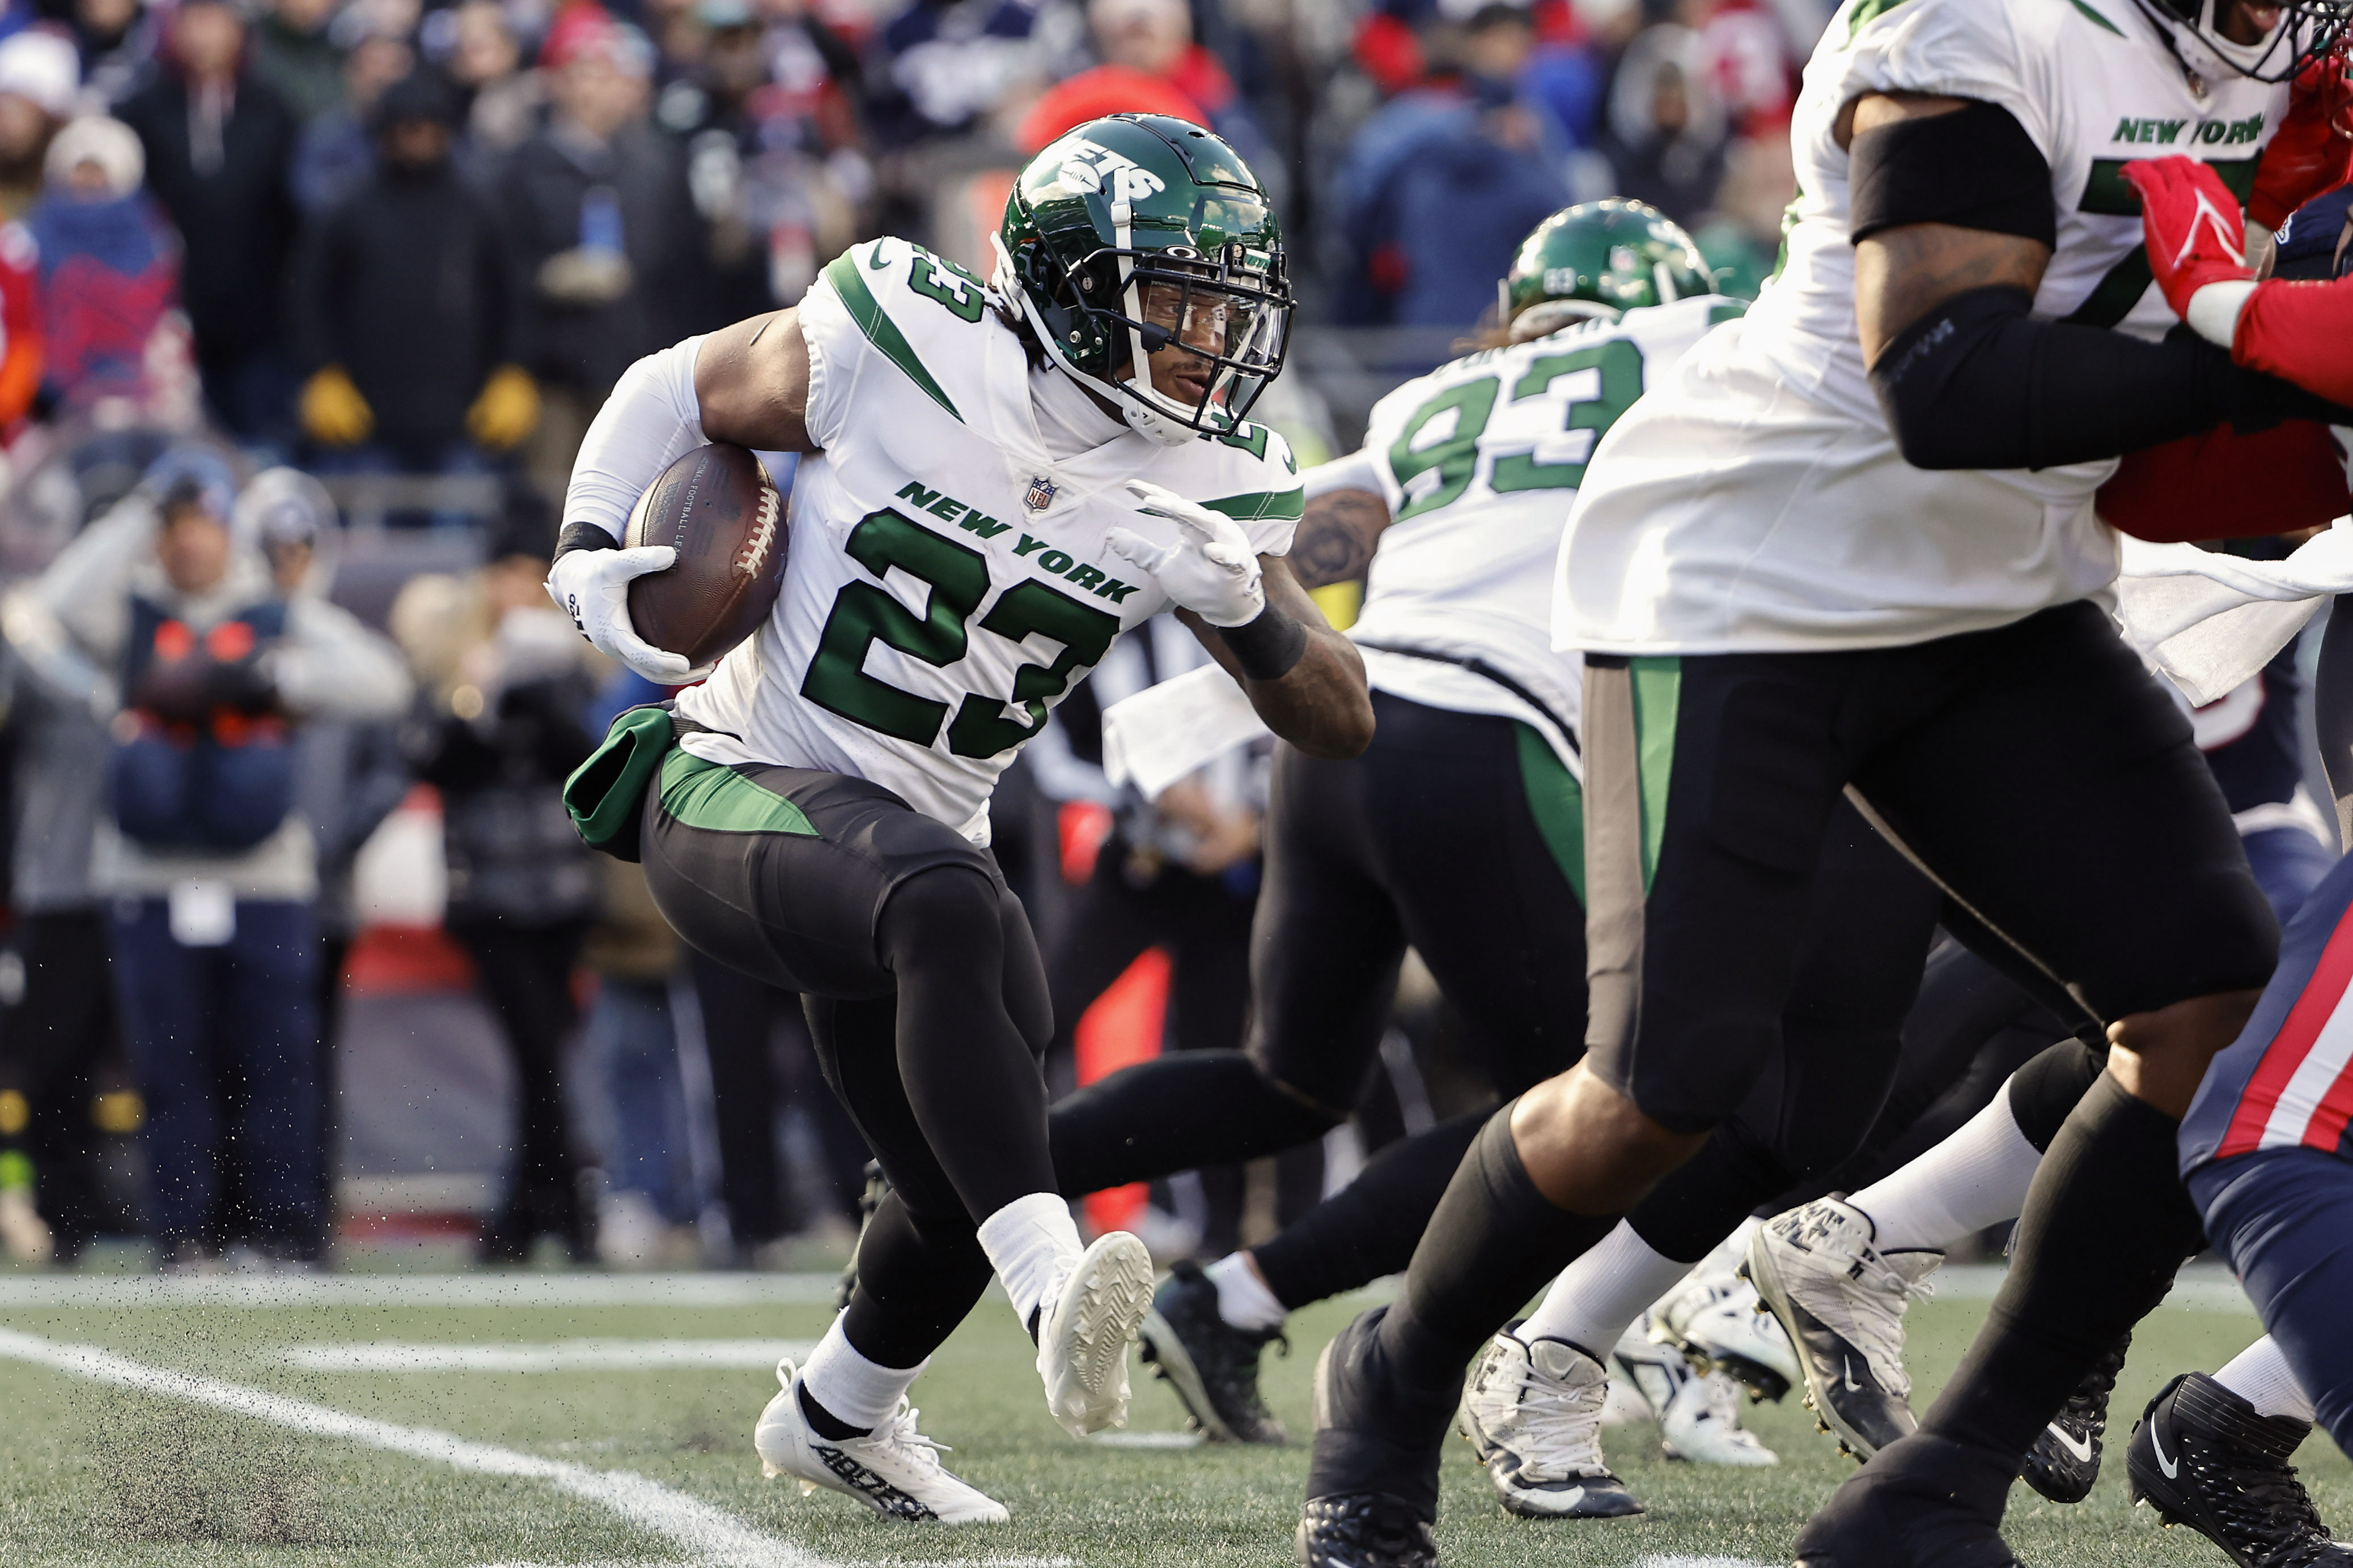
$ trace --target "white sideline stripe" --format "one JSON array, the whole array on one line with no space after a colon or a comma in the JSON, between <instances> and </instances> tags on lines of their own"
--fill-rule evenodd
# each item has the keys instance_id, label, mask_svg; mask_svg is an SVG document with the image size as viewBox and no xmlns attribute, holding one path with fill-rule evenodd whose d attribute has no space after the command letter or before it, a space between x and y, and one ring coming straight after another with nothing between
<instances>
[{"instance_id":1,"label":"white sideline stripe","mask_svg":"<svg viewBox=\"0 0 2353 1568\"><path fill-rule=\"evenodd\" d=\"M1654 1554L1639 1559L1634 1568L1765 1568L1764 1564L1747 1559L1718 1556L1698 1556Z\"/></svg>"},{"instance_id":2,"label":"white sideline stripe","mask_svg":"<svg viewBox=\"0 0 2353 1568\"><path fill-rule=\"evenodd\" d=\"M2202 1310L2231 1311L2254 1316L2254 1310L2238 1281L2225 1268L2212 1265L2197 1265L2182 1269L2163 1305ZM1950 1265L1937 1271L1932 1279L1936 1298L1961 1300L1991 1300L2007 1272L2000 1264Z\"/></svg>"},{"instance_id":3,"label":"white sideline stripe","mask_svg":"<svg viewBox=\"0 0 2353 1568\"><path fill-rule=\"evenodd\" d=\"M357 1373L533 1373L575 1370L651 1370L664 1368L771 1368L782 1358L806 1359L817 1342L809 1340L639 1340L593 1338L552 1342L503 1345L379 1342L301 1344L283 1350L275 1358L280 1363L311 1371Z\"/></svg>"},{"instance_id":4,"label":"white sideline stripe","mask_svg":"<svg viewBox=\"0 0 2353 1568\"><path fill-rule=\"evenodd\" d=\"M638 1275L483 1273L453 1275L261 1276L162 1277L148 1275L98 1276L71 1274L0 1275L0 1308L25 1306L133 1308L213 1306L242 1308L361 1306L382 1307L493 1307L637 1306L729 1308L778 1304L832 1304L839 1280L835 1274L708 1273Z\"/></svg>"},{"instance_id":5,"label":"white sideline stripe","mask_svg":"<svg viewBox=\"0 0 2353 1568\"><path fill-rule=\"evenodd\" d=\"M406 1427L227 1382L153 1367L93 1346L65 1343L0 1328L0 1356L42 1365L68 1375L214 1407L310 1435L341 1439L444 1465L468 1473L536 1479L612 1511L638 1528L686 1548L712 1568L841 1568L797 1547L761 1532L717 1508L631 1472L604 1471L472 1441L429 1428Z\"/></svg>"}]
</instances>

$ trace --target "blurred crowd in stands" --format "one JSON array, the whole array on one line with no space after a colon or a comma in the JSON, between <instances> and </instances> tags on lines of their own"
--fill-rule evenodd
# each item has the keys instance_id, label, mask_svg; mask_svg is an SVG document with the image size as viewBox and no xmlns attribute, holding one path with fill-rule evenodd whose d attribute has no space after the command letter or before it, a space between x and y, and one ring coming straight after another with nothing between
<instances>
[{"instance_id":1,"label":"blurred crowd in stands","mask_svg":"<svg viewBox=\"0 0 2353 1568\"><path fill-rule=\"evenodd\" d=\"M630 869L584 852L555 795L613 711L657 694L588 651L540 591L566 476L587 422L628 363L685 335L798 300L828 260L865 235L902 234L981 271L1014 170L1068 127L1123 109L1177 113L1225 135L1276 194L1289 233L1303 352L1261 408L1311 462L1353 439L1366 405L1488 311L1515 241L1556 207L1614 194L1649 200L1694 231L1728 292L1751 294L1768 271L1791 182L1785 131L1799 66L1828 16L1827 0L9 0L0 18L0 714L12 851L0 959L0 1254L69 1260L101 1232L143 1229L171 1267L317 1263L334 1232L336 1142L353 1115L332 1053L360 978L421 967L473 990L503 1046L513 1115L475 1244L486 1260L517 1260L551 1236L576 1259L764 1261L794 1231L854 1222L863 1152L797 1045L794 1002L682 953ZM1250 770L1193 782L1145 809L1103 781L1089 714L1198 652L1183 637L1103 668L999 802L999 851L1040 918L1065 1029L1055 1068L1065 1086L1145 1049L1233 1043L1242 1025L1258 816ZM387 948L354 884L364 847L420 811L438 824L428 953ZM1337 1179L1311 1156L1250 1187L1238 1171L1152 1200L1217 1251ZM1409 1126L1447 1098L1401 1039L1378 1128ZM133 1180L100 1156L135 1131ZM1313 351L1402 337L1409 350Z\"/></svg>"}]
</instances>

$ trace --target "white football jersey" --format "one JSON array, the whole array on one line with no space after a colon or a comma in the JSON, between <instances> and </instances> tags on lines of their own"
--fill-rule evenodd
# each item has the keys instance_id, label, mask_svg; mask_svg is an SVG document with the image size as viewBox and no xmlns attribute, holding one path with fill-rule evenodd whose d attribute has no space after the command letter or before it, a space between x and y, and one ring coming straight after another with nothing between
<instances>
[{"instance_id":1,"label":"white football jersey","mask_svg":"<svg viewBox=\"0 0 2353 1568\"><path fill-rule=\"evenodd\" d=\"M1175 523L1138 512L1124 481L1145 479L1237 519L1261 554L1286 554L1303 506L1295 463L1282 438L1261 425L1168 448L1128 429L1092 449L1056 458L1040 431L1023 348L972 275L906 241L886 238L858 246L829 265L798 308L811 358L807 427L821 452L800 464L790 505L789 550L781 596L760 631L728 655L707 683L681 695L679 711L720 734L689 735L681 743L712 762L769 762L849 774L877 783L976 842L987 843L987 805L997 778L1067 690L1124 631L1171 605L1155 584L1103 547L1106 531L1122 526L1164 544L1179 538Z\"/></svg>"},{"instance_id":2,"label":"white football jersey","mask_svg":"<svg viewBox=\"0 0 2353 1568\"><path fill-rule=\"evenodd\" d=\"M1897 645L1989 627L2106 589L2116 571L2116 537L2094 516L2093 499L2113 459L2041 470L1925 472L1903 461L1867 381L1854 313L1847 156L1833 135L1842 108L1865 92L1902 90L1984 100L2009 110L2051 166L2058 246L2034 300L2034 314L2158 338L2176 322L2146 263L2137 197L2120 172L2130 160L2185 153L2210 161L2244 198L2288 91L2223 71L2193 78L2134 0L1845 0L1809 64L1791 132L1800 195L1791 207L1784 268L1746 318L1714 336L1614 428L1598 456L1564 542L1555 631L1564 647L1634 653L1791 650Z\"/></svg>"},{"instance_id":3,"label":"white football jersey","mask_svg":"<svg viewBox=\"0 0 2353 1568\"><path fill-rule=\"evenodd\" d=\"M1618 322L1591 321L1527 342L1471 354L1398 387L1373 408L1363 445L1394 518L1373 556L1362 613L1349 632L1362 648L1371 685L1404 699L1451 710L1504 714L1534 723L1574 765L1574 727L1577 721L1582 661L1550 647L1551 568L1569 508L1598 441L1642 394L1647 381L1663 375L1711 327L1741 314L1741 301L1711 296L1630 311ZM1496 680L1459 665L1385 650L1384 647L1482 660L1541 701L1540 710Z\"/></svg>"}]
</instances>

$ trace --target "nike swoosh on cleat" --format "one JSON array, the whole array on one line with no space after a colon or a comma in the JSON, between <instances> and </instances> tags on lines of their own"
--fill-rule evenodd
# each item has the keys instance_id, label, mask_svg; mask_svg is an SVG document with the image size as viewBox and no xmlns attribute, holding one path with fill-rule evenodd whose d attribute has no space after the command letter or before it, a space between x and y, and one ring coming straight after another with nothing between
<instances>
[{"instance_id":1,"label":"nike swoosh on cleat","mask_svg":"<svg viewBox=\"0 0 2353 1568\"><path fill-rule=\"evenodd\" d=\"M1857 1384L1852 1376L1851 1364L1847 1357L1841 1356L1841 1364L1845 1390L1849 1392L1861 1392L1861 1385Z\"/></svg>"},{"instance_id":2,"label":"nike swoosh on cleat","mask_svg":"<svg viewBox=\"0 0 2353 1568\"><path fill-rule=\"evenodd\" d=\"M2048 1424L2047 1428L2062 1447L2080 1463L2090 1464L2094 1458L2094 1449L2089 1440L2076 1438L2054 1422Z\"/></svg>"},{"instance_id":3,"label":"nike swoosh on cleat","mask_svg":"<svg viewBox=\"0 0 2353 1568\"><path fill-rule=\"evenodd\" d=\"M2178 1476L2179 1463L2168 1458L2162 1448L2161 1440L2157 1426L2149 1427L2151 1445L2160 1469L2167 1479L2174 1479Z\"/></svg>"}]
</instances>

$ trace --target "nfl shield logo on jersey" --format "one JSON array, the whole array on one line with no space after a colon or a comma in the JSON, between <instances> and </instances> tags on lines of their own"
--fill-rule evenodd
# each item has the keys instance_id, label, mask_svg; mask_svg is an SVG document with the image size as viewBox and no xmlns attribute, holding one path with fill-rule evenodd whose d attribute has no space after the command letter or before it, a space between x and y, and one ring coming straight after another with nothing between
<instances>
[{"instance_id":1,"label":"nfl shield logo on jersey","mask_svg":"<svg viewBox=\"0 0 2353 1568\"><path fill-rule=\"evenodd\" d=\"M1040 512L1049 508L1058 493L1058 485L1048 476L1036 476L1031 479L1025 496L1025 505L1032 513Z\"/></svg>"}]
</instances>

